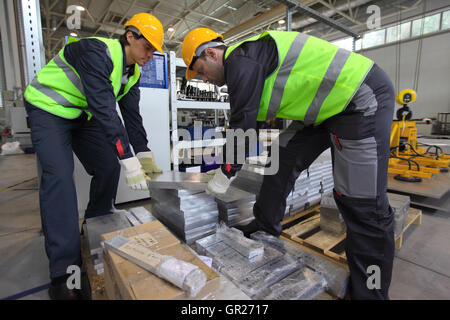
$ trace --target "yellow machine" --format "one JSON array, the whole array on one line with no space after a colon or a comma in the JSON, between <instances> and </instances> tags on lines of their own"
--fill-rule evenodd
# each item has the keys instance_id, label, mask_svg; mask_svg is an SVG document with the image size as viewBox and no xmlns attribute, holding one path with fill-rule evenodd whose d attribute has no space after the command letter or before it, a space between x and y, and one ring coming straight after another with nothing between
<instances>
[{"instance_id":1,"label":"yellow machine","mask_svg":"<svg viewBox=\"0 0 450 320\"><path fill-rule=\"evenodd\" d=\"M404 106L397 111L397 121L393 121L390 140L391 153L390 155L388 173L397 174L394 179L410 182L420 182L424 178L431 179L432 175L447 171L450 166L450 155L444 155L441 148L437 146L427 145L421 144L425 147L421 147L417 140L416 121L409 121L412 117L412 111L409 109L408 104L414 102L417 95L415 91L410 89L402 90L397 96L395 101L399 104ZM431 152L434 148L435 152Z\"/></svg>"}]
</instances>

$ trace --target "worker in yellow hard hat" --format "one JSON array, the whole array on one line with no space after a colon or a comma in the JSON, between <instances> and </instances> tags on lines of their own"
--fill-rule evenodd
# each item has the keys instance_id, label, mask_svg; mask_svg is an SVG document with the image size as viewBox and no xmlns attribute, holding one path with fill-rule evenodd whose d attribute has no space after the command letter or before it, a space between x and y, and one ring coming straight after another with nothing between
<instances>
[{"instance_id":1,"label":"worker in yellow hard hat","mask_svg":"<svg viewBox=\"0 0 450 320\"><path fill-rule=\"evenodd\" d=\"M139 110L140 91L139 87L140 73L139 66L143 66L152 58L155 51L162 51L164 31L161 22L154 16L148 13L138 13L125 24L125 33L118 39L92 37L79 39L71 38L52 60L43 67L26 89L24 95L31 131L32 142L42 169L40 180L40 206L46 250L50 263L50 274L51 282L49 293L51 299L84 299L90 296L89 282L86 277L82 277L81 289L69 289L66 284L68 266L74 265L82 266L80 251L80 236L76 192L72 176L74 168L73 151L91 177L90 198L84 217L89 218L112 213L121 169L124 174L127 185L136 190L147 190L146 173L161 172L156 165L155 157L148 147L148 141ZM116 108L116 102L120 107L124 125L119 117ZM130 143L133 147L135 155L131 151Z\"/></svg>"},{"instance_id":2,"label":"worker in yellow hard hat","mask_svg":"<svg viewBox=\"0 0 450 320\"><path fill-rule=\"evenodd\" d=\"M187 67L186 80L198 76L204 81L220 86L227 84L230 104L230 128L244 130L250 136L259 123L275 118L291 120L289 127L279 135L277 142L271 145L279 152L279 158L270 159L270 168L277 166L273 171L265 169L265 175L253 209L255 220L247 225L239 227L247 236L259 229L278 237L282 230L281 223L286 211L286 200L301 172L309 167L314 160L327 149L331 147L332 153L334 188L334 196L335 206L334 213L341 214L347 226L346 251L350 272L349 293L352 299L388 299L388 291L391 279L394 253L394 215L387 196L387 173L390 149L390 137L395 97L392 82L383 70L372 60L360 54L346 50L316 37L297 32L269 30L229 46L225 45L222 36L207 28L197 28L186 35L181 46L182 55ZM231 151L225 143L221 167L216 170L206 189L207 193L224 195L242 166L239 156L245 146L245 154L254 147L238 139ZM318 202L316 190L314 196L306 200ZM234 137L227 133L227 141L234 141Z\"/></svg>"}]
</instances>

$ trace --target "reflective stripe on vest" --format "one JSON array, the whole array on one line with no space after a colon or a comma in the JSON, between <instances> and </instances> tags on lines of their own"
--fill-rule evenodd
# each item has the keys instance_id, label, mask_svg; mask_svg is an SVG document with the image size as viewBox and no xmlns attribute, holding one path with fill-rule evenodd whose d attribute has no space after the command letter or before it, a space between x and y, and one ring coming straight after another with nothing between
<instances>
[{"instance_id":1,"label":"reflective stripe on vest","mask_svg":"<svg viewBox=\"0 0 450 320\"><path fill-rule=\"evenodd\" d=\"M266 78L258 112L258 121L266 121L275 117L284 118L301 121L306 125L318 124L344 110L356 92L373 65L373 61L361 55L340 48L325 41L315 37L296 32L268 31L260 35L247 39L228 48L225 54L225 60L233 50L245 42L257 40L269 35L276 43L278 54L278 65L274 72Z\"/></svg>"},{"instance_id":2,"label":"reflective stripe on vest","mask_svg":"<svg viewBox=\"0 0 450 320\"><path fill-rule=\"evenodd\" d=\"M64 118L72 119L78 117L83 110L87 111L87 103L81 79L76 71L64 58L64 46L55 57L40 71L27 88L24 95L26 100L32 104L51 113ZM140 69L136 63L134 75L129 78L125 86L122 94L118 96L122 83L121 84L123 69L123 53L121 44L118 40L95 37L91 37L106 43L106 50L105 54L109 56L113 63L113 70L110 76L110 79L117 102L124 96L139 79L140 75ZM69 37L69 40L66 45L81 40Z\"/></svg>"}]
</instances>

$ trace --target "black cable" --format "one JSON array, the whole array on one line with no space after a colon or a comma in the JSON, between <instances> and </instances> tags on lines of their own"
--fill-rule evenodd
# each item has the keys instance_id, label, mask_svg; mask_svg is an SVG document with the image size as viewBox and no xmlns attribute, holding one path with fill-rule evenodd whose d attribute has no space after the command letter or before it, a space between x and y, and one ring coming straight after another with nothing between
<instances>
[{"instance_id":1,"label":"black cable","mask_svg":"<svg viewBox=\"0 0 450 320\"><path fill-rule=\"evenodd\" d=\"M399 159L405 161L407 161L409 166L409 170L411 170L411 163L414 163L417 167L417 171L420 171L420 165L415 161L408 158L405 158L391 155L390 157L393 158Z\"/></svg>"}]
</instances>

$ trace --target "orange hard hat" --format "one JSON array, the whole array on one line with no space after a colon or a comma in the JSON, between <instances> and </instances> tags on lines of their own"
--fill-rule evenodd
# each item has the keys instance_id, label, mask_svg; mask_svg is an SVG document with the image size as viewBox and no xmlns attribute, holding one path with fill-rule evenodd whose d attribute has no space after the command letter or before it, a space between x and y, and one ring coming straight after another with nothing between
<instances>
[{"instance_id":1,"label":"orange hard hat","mask_svg":"<svg viewBox=\"0 0 450 320\"><path fill-rule=\"evenodd\" d=\"M207 28L196 28L188 33L184 39L181 46L182 56L185 63L187 67L186 74L186 79L191 80L197 73L189 68L196 54L195 52L198 47L202 44L213 40L219 38L223 40L223 36L218 34L212 30Z\"/></svg>"},{"instance_id":2,"label":"orange hard hat","mask_svg":"<svg viewBox=\"0 0 450 320\"><path fill-rule=\"evenodd\" d=\"M154 46L159 52L164 53L162 49L164 34L162 23L154 16L148 13L139 13L135 15L129 20L125 24L125 26L132 26L139 30L142 36Z\"/></svg>"}]
</instances>

